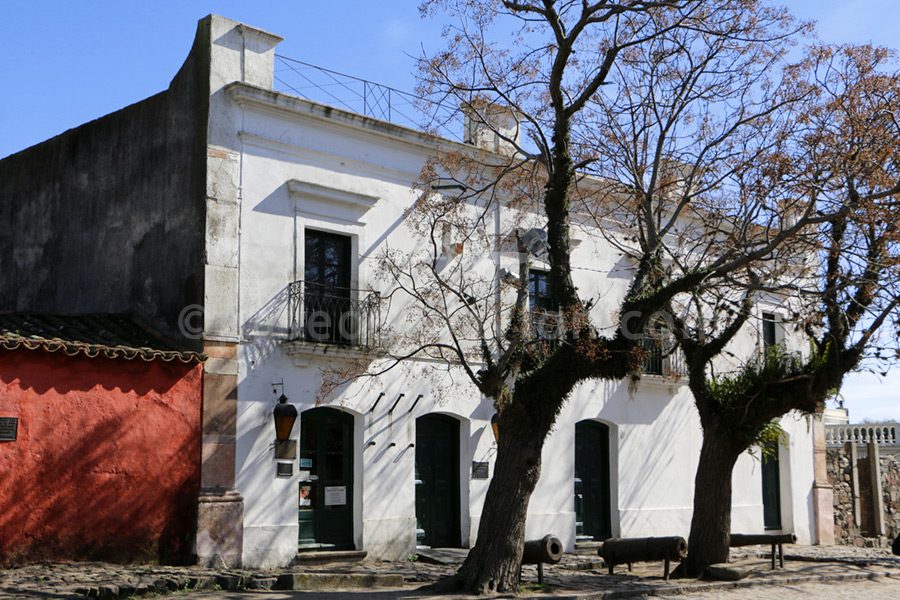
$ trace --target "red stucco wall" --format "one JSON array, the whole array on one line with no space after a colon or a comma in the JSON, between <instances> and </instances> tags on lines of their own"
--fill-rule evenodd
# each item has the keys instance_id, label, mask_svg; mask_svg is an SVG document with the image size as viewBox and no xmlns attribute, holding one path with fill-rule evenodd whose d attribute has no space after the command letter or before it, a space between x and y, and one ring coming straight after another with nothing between
<instances>
[{"instance_id":1,"label":"red stucco wall","mask_svg":"<svg viewBox=\"0 0 900 600\"><path fill-rule=\"evenodd\" d=\"M73 357L21 349L0 352L0 416L19 417L17 442L0 442L0 564L67 559L180 562L188 558L194 504L200 483L202 366L175 362Z\"/></svg>"}]
</instances>

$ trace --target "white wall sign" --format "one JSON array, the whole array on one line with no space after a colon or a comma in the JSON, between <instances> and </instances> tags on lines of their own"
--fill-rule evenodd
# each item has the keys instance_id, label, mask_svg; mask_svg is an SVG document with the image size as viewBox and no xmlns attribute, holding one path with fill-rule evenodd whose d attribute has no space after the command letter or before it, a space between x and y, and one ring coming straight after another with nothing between
<instances>
[{"instance_id":1,"label":"white wall sign","mask_svg":"<svg viewBox=\"0 0 900 600\"><path fill-rule=\"evenodd\" d=\"M327 506L346 505L346 486L325 486L325 500L324 504Z\"/></svg>"}]
</instances>

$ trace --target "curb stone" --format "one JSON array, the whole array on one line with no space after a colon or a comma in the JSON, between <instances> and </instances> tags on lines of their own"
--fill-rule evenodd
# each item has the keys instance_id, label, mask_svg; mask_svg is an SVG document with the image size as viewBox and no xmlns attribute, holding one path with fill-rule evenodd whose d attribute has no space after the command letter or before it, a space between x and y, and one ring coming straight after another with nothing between
<instances>
[{"instance_id":1,"label":"curb stone","mask_svg":"<svg viewBox=\"0 0 900 600\"><path fill-rule=\"evenodd\" d=\"M293 573L289 573L278 576L275 590L324 590L381 587L402 587L405 582L402 575L357 574Z\"/></svg>"},{"instance_id":2,"label":"curb stone","mask_svg":"<svg viewBox=\"0 0 900 600\"><path fill-rule=\"evenodd\" d=\"M188 579L188 589L195 590L214 590L216 583L216 578L212 576L193 576Z\"/></svg>"},{"instance_id":3,"label":"curb stone","mask_svg":"<svg viewBox=\"0 0 900 600\"><path fill-rule=\"evenodd\" d=\"M169 594L182 590L203 591L218 589L225 591L260 590L308 591L317 590L376 588L402 588L406 582L401 574L319 573L286 573L274 576L254 577L228 573L211 576L195 576L176 578L157 579L149 583L104 583L91 586L79 586L72 589L73 596L113 600L125 597L150 593Z\"/></svg>"},{"instance_id":4,"label":"curb stone","mask_svg":"<svg viewBox=\"0 0 900 600\"><path fill-rule=\"evenodd\" d=\"M264 590L270 590L274 589L277 582L277 577L254 577L250 582L248 587L249 589Z\"/></svg>"},{"instance_id":5,"label":"curb stone","mask_svg":"<svg viewBox=\"0 0 900 600\"><path fill-rule=\"evenodd\" d=\"M232 591L242 589L245 587L245 582L244 577L237 575L220 575L215 578L215 583L221 590L228 591Z\"/></svg>"},{"instance_id":6,"label":"curb stone","mask_svg":"<svg viewBox=\"0 0 900 600\"><path fill-rule=\"evenodd\" d=\"M618 600L634 598L709 592L751 588L759 586L797 584L813 582L825 582L867 580L896 577L897 573L885 572L862 573L798 576L788 576L769 579L747 580L728 582L716 582L712 583L638 587L627 590L599 591L572 595L554 595L552 600Z\"/></svg>"}]
</instances>

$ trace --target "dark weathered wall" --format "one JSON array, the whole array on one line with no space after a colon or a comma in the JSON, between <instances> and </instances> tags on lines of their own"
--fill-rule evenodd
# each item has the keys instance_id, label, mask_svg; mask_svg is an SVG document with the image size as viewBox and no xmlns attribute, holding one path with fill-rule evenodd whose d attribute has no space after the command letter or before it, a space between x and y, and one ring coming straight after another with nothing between
<instances>
[{"instance_id":1,"label":"dark weathered wall","mask_svg":"<svg viewBox=\"0 0 900 600\"><path fill-rule=\"evenodd\" d=\"M186 304L202 304L205 213L205 155L208 106L208 35L202 25L191 54L167 91L65 133L0 161L0 310L66 313L135 313L172 338L182 339L176 319Z\"/></svg>"}]
</instances>

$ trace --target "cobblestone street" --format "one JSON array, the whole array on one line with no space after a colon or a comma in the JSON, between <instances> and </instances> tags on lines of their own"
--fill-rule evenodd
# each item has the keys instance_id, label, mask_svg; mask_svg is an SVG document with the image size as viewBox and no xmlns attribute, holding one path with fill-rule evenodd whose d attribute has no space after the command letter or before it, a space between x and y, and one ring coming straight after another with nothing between
<instances>
[{"instance_id":1,"label":"cobblestone street","mask_svg":"<svg viewBox=\"0 0 900 600\"><path fill-rule=\"evenodd\" d=\"M113 598L176 592L195 598L235 599L265 596L270 599L301 597L305 600L359 598L387 600L422 597L416 588L452 573L456 565L434 565L420 561L372 562L296 566L275 571L260 571L98 563L64 563L38 564L0 570L0 599ZM874 548L797 546L786 548L785 570L770 571L766 547L750 547L732 551L732 563L755 569L749 577L737 583L689 580L662 580L662 563L637 563L630 574L625 566L618 567L610 576L595 555L566 555L562 563L544 569L548 593L530 592L529 597L575 598L630 597L770 599L815 598L895 598L900 597L900 559L885 549ZM535 567L523 569L523 585L532 586L538 580ZM271 590L284 585L285 580L292 586L281 591Z\"/></svg>"},{"instance_id":2,"label":"cobblestone street","mask_svg":"<svg viewBox=\"0 0 900 600\"><path fill-rule=\"evenodd\" d=\"M767 585L728 591L720 591L667 596L655 596L667 600L709 600L714 598L718 600L799 600L806 599L827 600L842 600L853 597L863 600L894 600L900 597L900 580L892 578L881 578L874 580L831 582L815 582L786 585Z\"/></svg>"}]
</instances>

